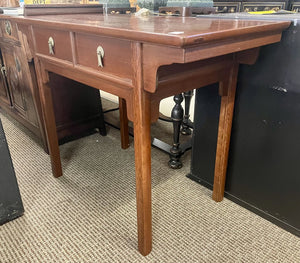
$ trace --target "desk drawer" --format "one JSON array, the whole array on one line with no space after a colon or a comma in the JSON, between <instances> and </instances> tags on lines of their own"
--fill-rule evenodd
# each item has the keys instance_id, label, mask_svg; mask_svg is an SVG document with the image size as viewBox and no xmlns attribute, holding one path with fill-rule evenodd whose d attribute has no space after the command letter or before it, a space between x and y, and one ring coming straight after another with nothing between
<instances>
[{"instance_id":1,"label":"desk drawer","mask_svg":"<svg viewBox=\"0 0 300 263\"><path fill-rule=\"evenodd\" d=\"M131 42L126 40L123 40L115 38L98 36L81 33L77 33L75 36L76 62L79 65L86 66L96 70L118 76L124 78L132 78L133 73L131 63L132 59ZM104 51L104 55L102 61L104 66L102 67L98 65L97 49L100 45Z\"/></svg>"},{"instance_id":2,"label":"desk drawer","mask_svg":"<svg viewBox=\"0 0 300 263\"><path fill-rule=\"evenodd\" d=\"M57 30L57 31L45 29L46 28L34 28L34 32L35 42L40 44L36 46L36 52L44 55L48 55L57 58L65 60L72 62L72 51L71 46L70 33L67 31L63 31ZM49 37L53 39L53 52L50 53L48 41L49 41Z\"/></svg>"}]
</instances>

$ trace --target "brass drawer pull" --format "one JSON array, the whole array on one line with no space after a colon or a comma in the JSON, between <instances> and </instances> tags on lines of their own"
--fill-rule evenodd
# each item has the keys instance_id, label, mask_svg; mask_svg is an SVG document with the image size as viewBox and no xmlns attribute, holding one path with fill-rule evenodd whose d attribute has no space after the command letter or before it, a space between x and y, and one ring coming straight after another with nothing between
<instances>
[{"instance_id":1,"label":"brass drawer pull","mask_svg":"<svg viewBox=\"0 0 300 263\"><path fill-rule=\"evenodd\" d=\"M50 36L48 40L49 50L49 54L54 55L54 39L51 37Z\"/></svg>"},{"instance_id":2,"label":"brass drawer pull","mask_svg":"<svg viewBox=\"0 0 300 263\"><path fill-rule=\"evenodd\" d=\"M15 58L16 68L17 72L21 72L21 66L20 62L18 58Z\"/></svg>"},{"instance_id":3,"label":"brass drawer pull","mask_svg":"<svg viewBox=\"0 0 300 263\"><path fill-rule=\"evenodd\" d=\"M104 66L103 64L104 50L100 45L99 47L98 45L97 50L98 66L103 68Z\"/></svg>"},{"instance_id":4,"label":"brass drawer pull","mask_svg":"<svg viewBox=\"0 0 300 263\"><path fill-rule=\"evenodd\" d=\"M1 69L1 74L6 77L7 75L6 71L6 67L1 65L0 64L1 68L0 71Z\"/></svg>"},{"instance_id":5,"label":"brass drawer pull","mask_svg":"<svg viewBox=\"0 0 300 263\"><path fill-rule=\"evenodd\" d=\"M11 35L12 31L11 33L11 25L10 21L6 20L5 23L5 32L9 35Z\"/></svg>"}]
</instances>

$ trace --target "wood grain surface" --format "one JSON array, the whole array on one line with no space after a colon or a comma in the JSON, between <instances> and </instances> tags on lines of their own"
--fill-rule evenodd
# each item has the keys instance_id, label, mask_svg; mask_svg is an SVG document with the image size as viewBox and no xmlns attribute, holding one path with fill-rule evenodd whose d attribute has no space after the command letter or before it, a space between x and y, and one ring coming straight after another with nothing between
<instances>
[{"instance_id":1,"label":"wood grain surface","mask_svg":"<svg viewBox=\"0 0 300 263\"><path fill-rule=\"evenodd\" d=\"M290 22L263 21L223 20L212 18L150 16L146 17L137 17L133 15L103 15L99 14L75 15L54 16L54 15L27 17L18 17L14 19L27 37L31 51L38 62L37 70L43 105L43 110L54 176L62 175L55 125L53 118L51 95L49 98L47 72L53 72L116 95L126 101L128 118L134 122L134 135L138 237L138 246L142 256L150 253L152 245L151 182L151 157L150 124L158 118L159 102L162 98L214 83L220 83L222 100L216 162L216 181L213 198L218 201L223 197L235 93L236 80L239 62L254 63L260 46L280 41L281 32L289 26ZM62 47L58 38L57 54L47 54L47 40L50 35L60 35L69 38ZM95 48L103 40L105 47L105 54L103 58L103 68L95 66L97 55ZM121 107L124 115L124 103ZM40 32L49 32L44 35Z\"/></svg>"}]
</instances>

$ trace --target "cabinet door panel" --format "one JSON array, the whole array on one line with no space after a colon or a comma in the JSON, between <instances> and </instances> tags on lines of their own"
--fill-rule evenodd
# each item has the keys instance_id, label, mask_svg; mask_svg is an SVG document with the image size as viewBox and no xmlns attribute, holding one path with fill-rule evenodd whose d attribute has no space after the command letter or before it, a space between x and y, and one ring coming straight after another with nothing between
<instances>
[{"instance_id":1,"label":"cabinet door panel","mask_svg":"<svg viewBox=\"0 0 300 263\"><path fill-rule=\"evenodd\" d=\"M7 48L3 54L3 57L6 68L7 81L11 95L12 104L15 110L24 118L29 122L36 127L39 127L37 114L35 104L33 97L33 83L32 78L27 60L22 47L15 46L8 50Z\"/></svg>"},{"instance_id":2,"label":"cabinet door panel","mask_svg":"<svg viewBox=\"0 0 300 263\"><path fill-rule=\"evenodd\" d=\"M5 76L5 69L2 61L1 50L0 53L0 87L0 103L5 103L7 105L11 106L11 102L9 93L7 88Z\"/></svg>"},{"instance_id":3,"label":"cabinet door panel","mask_svg":"<svg viewBox=\"0 0 300 263\"><path fill-rule=\"evenodd\" d=\"M11 48L11 52L5 52L3 55L4 60L6 67L7 80L11 93L11 97L14 108L21 114L26 117L26 112L25 114L26 109L25 102L23 98L22 80L20 79L21 71L21 67L18 59L15 53L15 48Z\"/></svg>"},{"instance_id":4,"label":"cabinet door panel","mask_svg":"<svg viewBox=\"0 0 300 263\"><path fill-rule=\"evenodd\" d=\"M34 77L31 73L30 67L33 67L33 64L29 64L26 57L24 50L20 47L16 47L14 53L20 86L21 90L22 90L23 100L26 111L26 117L28 122L29 122L36 127L39 127L38 115L37 110L36 102L34 98L34 97L37 92L37 87L33 85L33 80L32 78ZM22 70L18 71L18 67L22 68L20 69Z\"/></svg>"}]
</instances>

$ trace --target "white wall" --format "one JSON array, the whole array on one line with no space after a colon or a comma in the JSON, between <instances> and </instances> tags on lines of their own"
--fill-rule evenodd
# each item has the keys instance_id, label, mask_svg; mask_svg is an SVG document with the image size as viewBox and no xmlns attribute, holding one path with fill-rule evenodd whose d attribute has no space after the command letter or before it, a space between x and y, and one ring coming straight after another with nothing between
<instances>
[{"instance_id":1,"label":"white wall","mask_svg":"<svg viewBox=\"0 0 300 263\"><path fill-rule=\"evenodd\" d=\"M171 116L171 111L175 104L173 100L173 97L168 97L170 98L163 99L160 104L160 112L166 116ZM101 97L112 101L118 103L118 97L114 95L101 91ZM194 97L196 96L193 96L191 101L190 112L190 118L193 122L194 114ZM184 108L184 101L182 105Z\"/></svg>"}]
</instances>

